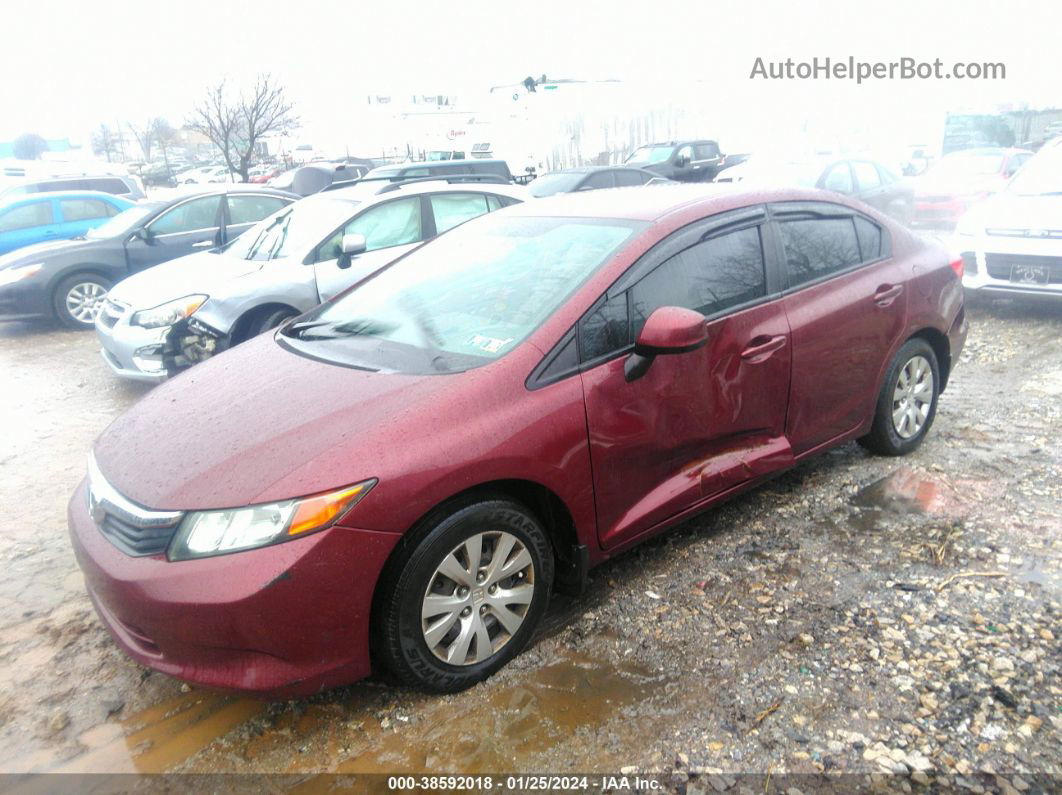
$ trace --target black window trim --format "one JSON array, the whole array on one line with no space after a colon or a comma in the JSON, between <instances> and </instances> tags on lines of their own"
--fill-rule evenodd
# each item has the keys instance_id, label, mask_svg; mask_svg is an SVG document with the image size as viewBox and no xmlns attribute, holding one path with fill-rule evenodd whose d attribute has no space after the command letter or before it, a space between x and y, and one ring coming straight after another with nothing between
<instances>
[{"instance_id":1,"label":"black window trim","mask_svg":"<svg viewBox=\"0 0 1062 795\"><path fill-rule=\"evenodd\" d=\"M560 337L526 379L524 387L533 390L550 385L578 373L582 373L633 352L635 342L630 340L627 345L583 362L579 331L585 319L603 303L621 296L673 256L697 244L724 234L759 226L766 284L765 295L742 304L729 307L706 317L707 323L783 297L784 260L778 260L778 251L771 243L769 210L766 204L756 204L735 209L697 220L673 232L646 251L597 297L571 328ZM577 365L556 373L547 373L550 366L574 334L579 358ZM628 299L628 328L630 328L630 303Z\"/></svg>"},{"instance_id":2,"label":"black window trim","mask_svg":"<svg viewBox=\"0 0 1062 795\"><path fill-rule=\"evenodd\" d=\"M773 202L767 208L769 219L770 235L774 240L773 248L778 261L780 282L783 286L780 295L787 296L796 292L890 259L892 255L891 235L887 227L865 214L853 208L825 201L812 201L798 200L789 202ZM879 228L882 238L881 253L877 258L860 262L796 285L790 285L787 263L781 234L778 225L786 220L804 220L820 218L853 218L860 217ZM861 258L862 252L858 232L855 228L853 219L853 229Z\"/></svg>"}]
</instances>

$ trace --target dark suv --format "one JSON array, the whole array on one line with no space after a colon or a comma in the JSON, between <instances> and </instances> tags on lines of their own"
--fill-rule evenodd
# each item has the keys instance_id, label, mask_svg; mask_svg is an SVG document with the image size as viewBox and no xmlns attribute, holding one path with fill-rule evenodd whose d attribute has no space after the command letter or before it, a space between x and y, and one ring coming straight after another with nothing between
<instances>
[{"instance_id":1,"label":"dark suv","mask_svg":"<svg viewBox=\"0 0 1062 795\"><path fill-rule=\"evenodd\" d=\"M507 182L514 181L506 160L490 159L474 159L439 161L429 161L397 164L378 167L369 172L366 177L370 179L383 177L402 179L480 174L503 178Z\"/></svg>"},{"instance_id":2,"label":"dark suv","mask_svg":"<svg viewBox=\"0 0 1062 795\"><path fill-rule=\"evenodd\" d=\"M718 172L722 170L725 157L720 151L718 143L713 140L687 140L648 144L638 148L624 161L625 165L646 169L669 179L688 182L701 182L712 181Z\"/></svg>"}]
</instances>

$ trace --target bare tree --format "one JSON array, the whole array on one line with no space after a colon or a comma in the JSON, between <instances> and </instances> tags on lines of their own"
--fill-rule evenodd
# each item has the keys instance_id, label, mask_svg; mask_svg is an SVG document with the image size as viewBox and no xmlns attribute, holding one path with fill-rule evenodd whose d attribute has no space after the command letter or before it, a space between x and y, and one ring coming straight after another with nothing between
<instances>
[{"instance_id":1,"label":"bare tree","mask_svg":"<svg viewBox=\"0 0 1062 795\"><path fill-rule=\"evenodd\" d=\"M108 162L111 162L111 155L117 153L117 143L115 135L107 124L101 123L98 129L92 133L91 140L91 145L93 154L105 156Z\"/></svg>"},{"instance_id":2,"label":"bare tree","mask_svg":"<svg viewBox=\"0 0 1062 795\"><path fill-rule=\"evenodd\" d=\"M283 87L277 84L269 74L260 74L257 79L253 91L249 94L241 93L238 98L231 99L224 80L209 90L205 99L195 108L187 126L206 136L221 151L230 170L240 175L241 181L246 182L258 142L267 135L285 132L297 126L299 120L293 111L293 105L287 100Z\"/></svg>"},{"instance_id":3,"label":"bare tree","mask_svg":"<svg viewBox=\"0 0 1062 795\"><path fill-rule=\"evenodd\" d=\"M149 119L143 127L137 128L131 123L127 123L128 128L134 137L141 149L143 156L144 162L150 162L153 145L155 141L155 130L154 126L157 119Z\"/></svg>"},{"instance_id":4,"label":"bare tree","mask_svg":"<svg viewBox=\"0 0 1062 795\"><path fill-rule=\"evenodd\" d=\"M37 133L25 133L14 140L13 145L13 153L15 157L19 159L34 160L40 159L43 152L49 151L49 147L45 139Z\"/></svg>"},{"instance_id":5,"label":"bare tree","mask_svg":"<svg viewBox=\"0 0 1062 795\"><path fill-rule=\"evenodd\" d=\"M170 171L168 152L170 147L177 138L177 130L173 128L167 120L157 116L151 123L155 143L158 145L162 152L163 158L167 171Z\"/></svg>"}]
</instances>

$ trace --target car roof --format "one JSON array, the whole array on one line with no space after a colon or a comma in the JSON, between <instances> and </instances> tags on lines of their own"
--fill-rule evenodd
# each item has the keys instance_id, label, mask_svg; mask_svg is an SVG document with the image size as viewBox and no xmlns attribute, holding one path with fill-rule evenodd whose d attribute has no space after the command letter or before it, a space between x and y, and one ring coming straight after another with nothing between
<instances>
[{"instance_id":1,"label":"car roof","mask_svg":"<svg viewBox=\"0 0 1062 795\"><path fill-rule=\"evenodd\" d=\"M46 175L27 175L7 178L10 182L5 181L5 185L10 184L10 186L69 180L102 179L108 178L129 181L133 178L127 174L101 173L85 172L87 173L66 173Z\"/></svg>"},{"instance_id":2,"label":"car roof","mask_svg":"<svg viewBox=\"0 0 1062 795\"><path fill-rule=\"evenodd\" d=\"M459 192L475 192L496 194L524 200L529 198L525 187L504 183L461 181L449 182L440 177L438 180L424 181L415 180L408 183L359 181L347 187L332 189L311 195L307 199L322 197L367 203L394 197L400 195L414 195Z\"/></svg>"},{"instance_id":3,"label":"car roof","mask_svg":"<svg viewBox=\"0 0 1062 795\"><path fill-rule=\"evenodd\" d=\"M129 199L102 191L82 190L71 190L69 191L50 191L26 194L17 194L11 197L0 199L0 203L4 206L27 202L39 201L47 199L60 199L83 198L101 199L107 201L116 201L122 203L134 203Z\"/></svg>"},{"instance_id":4,"label":"car roof","mask_svg":"<svg viewBox=\"0 0 1062 795\"><path fill-rule=\"evenodd\" d=\"M180 186L168 189L167 193L156 200L164 204L180 201L199 196L207 196L228 193L235 193L246 192L295 199L301 198L296 194L264 185L245 183L221 183L213 187L206 187L199 185Z\"/></svg>"},{"instance_id":5,"label":"car roof","mask_svg":"<svg viewBox=\"0 0 1062 795\"><path fill-rule=\"evenodd\" d=\"M817 190L786 187L758 187L754 189L742 187L740 183L662 183L654 185L604 189L583 192L558 194L513 206L506 210L506 214L542 217L612 218L630 220L653 221L679 210L695 207L707 215L758 203L801 200L812 201L825 201L846 206L851 206L835 194Z\"/></svg>"},{"instance_id":6,"label":"car roof","mask_svg":"<svg viewBox=\"0 0 1062 795\"><path fill-rule=\"evenodd\" d=\"M371 170L367 176L375 176L379 172L399 171L411 168L424 168L439 169L453 166L473 163L478 164L503 164L508 167L507 161L499 159L464 158L463 159L430 161L419 161L378 166Z\"/></svg>"},{"instance_id":7,"label":"car roof","mask_svg":"<svg viewBox=\"0 0 1062 795\"><path fill-rule=\"evenodd\" d=\"M616 164L614 165L606 165L584 166L560 169L548 172L542 175L543 176L558 174L584 174L615 170L633 171L642 172L654 176L659 176L654 173L636 166L630 165Z\"/></svg>"}]
</instances>

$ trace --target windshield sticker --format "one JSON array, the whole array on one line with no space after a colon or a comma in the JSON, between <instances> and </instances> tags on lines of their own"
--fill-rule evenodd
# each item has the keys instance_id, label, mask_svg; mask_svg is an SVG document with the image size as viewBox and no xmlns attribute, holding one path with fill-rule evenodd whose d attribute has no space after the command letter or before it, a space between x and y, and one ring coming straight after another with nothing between
<instances>
[{"instance_id":1,"label":"windshield sticker","mask_svg":"<svg viewBox=\"0 0 1062 795\"><path fill-rule=\"evenodd\" d=\"M480 349L487 353L493 354L497 353L505 346L514 340L513 338L501 339L476 334L472 334L466 341L466 345Z\"/></svg>"}]
</instances>

